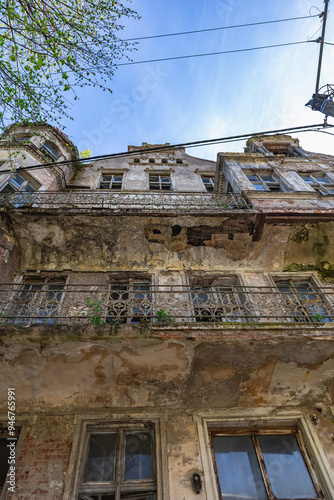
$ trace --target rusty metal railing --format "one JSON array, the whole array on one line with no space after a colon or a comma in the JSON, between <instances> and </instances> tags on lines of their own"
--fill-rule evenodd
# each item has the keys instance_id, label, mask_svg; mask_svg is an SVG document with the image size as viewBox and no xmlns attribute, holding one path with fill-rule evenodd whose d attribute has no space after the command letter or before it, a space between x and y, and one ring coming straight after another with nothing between
<instances>
[{"instance_id":1,"label":"rusty metal railing","mask_svg":"<svg viewBox=\"0 0 334 500\"><path fill-rule=\"evenodd\" d=\"M318 289L314 287L297 292L283 291L275 287L211 286L154 286L148 281L134 281L130 284L118 284L94 285L90 284L70 285L63 281L43 282L34 281L18 284L7 284L0 286L0 324L5 325L108 324L137 323L146 322L160 324L197 323L261 323L266 322L301 323L311 323L316 324L334 322L334 292L332 287Z\"/></svg>"},{"instance_id":2,"label":"rusty metal railing","mask_svg":"<svg viewBox=\"0 0 334 500\"><path fill-rule=\"evenodd\" d=\"M166 192L162 191L146 192L134 192L103 190L70 190L61 192L41 191L30 192L0 193L0 206L14 208L67 209L108 209L113 210L117 209L128 210L157 210L200 211L207 210L220 212L224 210L246 209L250 208L245 198L240 194L233 193L221 195L202 192Z\"/></svg>"}]
</instances>

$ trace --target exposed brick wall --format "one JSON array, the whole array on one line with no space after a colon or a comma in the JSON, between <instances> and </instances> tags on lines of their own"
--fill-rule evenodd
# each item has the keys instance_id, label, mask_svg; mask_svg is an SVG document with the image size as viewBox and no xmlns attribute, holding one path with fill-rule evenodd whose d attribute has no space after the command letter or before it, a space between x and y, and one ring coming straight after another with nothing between
<instances>
[{"instance_id":1,"label":"exposed brick wall","mask_svg":"<svg viewBox=\"0 0 334 500\"><path fill-rule=\"evenodd\" d=\"M64 482L69 462L73 438L73 418L68 416L63 417L59 416L45 417L41 416L37 420L36 424L27 429L18 458L16 479L17 483L17 489L15 494L9 494L8 498L12 500L40 500L44 499L51 500L61 500L63 495Z\"/></svg>"}]
</instances>

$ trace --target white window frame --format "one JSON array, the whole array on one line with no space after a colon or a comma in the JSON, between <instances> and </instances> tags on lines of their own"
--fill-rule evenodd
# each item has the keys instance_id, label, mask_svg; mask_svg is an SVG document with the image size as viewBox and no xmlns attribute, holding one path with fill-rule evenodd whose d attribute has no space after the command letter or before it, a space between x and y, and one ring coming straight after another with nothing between
<instances>
[{"instance_id":1,"label":"white window frame","mask_svg":"<svg viewBox=\"0 0 334 500\"><path fill-rule=\"evenodd\" d=\"M14 190L16 192L24 192L25 187L29 184L33 187L35 191L37 191L42 187L41 183L25 172L21 170L20 170L7 177L3 184L0 187L0 194L5 187L5 186L9 184ZM12 180L16 175L16 174L21 176L24 180L25 179L21 186L17 187L12 181ZM1 176L1 172L0 170L0 174Z\"/></svg>"},{"instance_id":2,"label":"white window frame","mask_svg":"<svg viewBox=\"0 0 334 500\"><path fill-rule=\"evenodd\" d=\"M148 179L149 191L152 192L169 192L173 191L173 186L171 173L170 171L163 173L165 172L158 172L150 171L149 174ZM152 176L157 177L158 177L158 181L153 181L154 183L158 182L159 189L151 189L151 182L152 184L151 178ZM166 183L162 183L161 178L165 178L168 177L170 182ZM170 189L162 189L162 185L168 185Z\"/></svg>"},{"instance_id":3,"label":"white window frame","mask_svg":"<svg viewBox=\"0 0 334 500\"><path fill-rule=\"evenodd\" d=\"M302 180L308 184L311 188L320 193L326 195L334 194L334 180L330 179L325 172L314 172L312 173L298 173ZM328 179L328 182L321 182L316 179L320 177L324 177ZM305 180L305 177L309 177L313 182L309 182ZM333 192L329 192L326 188L330 188Z\"/></svg>"},{"instance_id":4,"label":"white window frame","mask_svg":"<svg viewBox=\"0 0 334 500\"><path fill-rule=\"evenodd\" d=\"M254 190L261 193L262 192L284 192L284 190L281 183L277 178L275 174L272 170L268 171L243 171L246 176L248 180L248 182L252 184ZM254 176L257 177L258 181L257 182L262 185L264 189L262 190L258 190L253 183L256 182L249 179L250 176ZM264 181L261 176L263 175L269 175L273 177L274 178L274 182L270 181ZM277 187L280 189L275 189ZM269 189L272 188L274 189Z\"/></svg>"},{"instance_id":5,"label":"white window frame","mask_svg":"<svg viewBox=\"0 0 334 500\"><path fill-rule=\"evenodd\" d=\"M144 428L145 423L154 424L155 438L155 454L156 492L157 500L169 500L169 486L167 474L162 472L168 470L167 457L166 426L166 419L164 415L144 413L146 414L126 412L126 420L124 417L124 410L118 414L116 410L112 415L109 413L105 414L101 414L97 417L85 414L75 416L75 431L68 471L67 472L63 500L76 500L79 498L80 482L85 464L84 460L87 443L87 439L90 429L96 429L100 428L113 430L119 427L135 428L140 422Z\"/></svg>"},{"instance_id":6,"label":"white window frame","mask_svg":"<svg viewBox=\"0 0 334 500\"><path fill-rule=\"evenodd\" d=\"M115 191L120 191L123 189L124 179L124 173L122 172L102 172L99 181L98 188L101 189L105 189ZM109 184L109 187L105 188L101 188L101 184L103 181L103 176L106 176L111 177ZM121 183L121 187L113 187L113 183L119 184L119 181L115 181L116 176L117 177L122 177Z\"/></svg>"},{"instance_id":7,"label":"white window frame","mask_svg":"<svg viewBox=\"0 0 334 500\"><path fill-rule=\"evenodd\" d=\"M202 183L205 189L205 191L210 193L214 192L215 186L215 175L205 174L200 174ZM203 178L208 179L209 179L209 182L207 183L204 182ZM207 188L210 187L210 189Z\"/></svg>"},{"instance_id":8,"label":"white window frame","mask_svg":"<svg viewBox=\"0 0 334 500\"><path fill-rule=\"evenodd\" d=\"M204 476L207 479L205 484L207 497L211 500L221 500L215 473L209 434L211 428L220 428L225 430L229 428L239 428L243 430L249 427L261 429L272 429L283 430L287 427L293 427L297 430L307 454L305 458L310 458L309 461L312 465L311 469L326 499L330 499L334 498L334 479L332 470L317 434L314 429L314 425L309 417L298 411L288 409L278 410L273 414L272 408L256 408L248 409L230 409L224 410L208 417L202 413L198 413L195 417L198 427L199 441L202 459Z\"/></svg>"}]
</instances>

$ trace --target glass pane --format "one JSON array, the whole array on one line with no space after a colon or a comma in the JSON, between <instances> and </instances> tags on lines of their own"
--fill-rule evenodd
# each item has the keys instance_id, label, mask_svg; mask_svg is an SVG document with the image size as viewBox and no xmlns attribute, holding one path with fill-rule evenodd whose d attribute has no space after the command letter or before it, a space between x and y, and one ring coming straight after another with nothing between
<instances>
[{"instance_id":1,"label":"glass pane","mask_svg":"<svg viewBox=\"0 0 334 500\"><path fill-rule=\"evenodd\" d=\"M263 185L258 182L256 183L255 181L253 184L256 190L262 191L266 191L266 190Z\"/></svg>"},{"instance_id":2,"label":"glass pane","mask_svg":"<svg viewBox=\"0 0 334 500\"><path fill-rule=\"evenodd\" d=\"M269 435L267 436L259 436L259 441L271 485L275 498L280 499L289 499L318 498L318 496L303 457L295 435Z\"/></svg>"},{"instance_id":3,"label":"glass pane","mask_svg":"<svg viewBox=\"0 0 334 500\"><path fill-rule=\"evenodd\" d=\"M122 183L122 176L114 176L114 182Z\"/></svg>"},{"instance_id":4,"label":"glass pane","mask_svg":"<svg viewBox=\"0 0 334 500\"><path fill-rule=\"evenodd\" d=\"M137 433L130 433L126 435L125 451L124 480L130 480L153 479L152 435L148 432L139 432Z\"/></svg>"},{"instance_id":5,"label":"glass pane","mask_svg":"<svg viewBox=\"0 0 334 500\"><path fill-rule=\"evenodd\" d=\"M247 175L247 178L252 182L258 182L258 179L256 175Z\"/></svg>"},{"instance_id":6,"label":"glass pane","mask_svg":"<svg viewBox=\"0 0 334 500\"><path fill-rule=\"evenodd\" d=\"M114 479L115 456L116 440L116 433L105 433L103 434L91 434L89 441L89 448L85 471L84 474L84 482L103 481L113 481Z\"/></svg>"},{"instance_id":7,"label":"glass pane","mask_svg":"<svg viewBox=\"0 0 334 500\"><path fill-rule=\"evenodd\" d=\"M266 182L277 182L271 174L261 174L260 176L263 181Z\"/></svg>"},{"instance_id":8,"label":"glass pane","mask_svg":"<svg viewBox=\"0 0 334 500\"><path fill-rule=\"evenodd\" d=\"M9 183L5 185L1 190L1 192L6 193L12 193L17 191L15 190Z\"/></svg>"},{"instance_id":9,"label":"glass pane","mask_svg":"<svg viewBox=\"0 0 334 500\"><path fill-rule=\"evenodd\" d=\"M315 177L318 182L321 183L330 183L330 181L327 177L323 177L317 176Z\"/></svg>"},{"instance_id":10,"label":"glass pane","mask_svg":"<svg viewBox=\"0 0 334 500\"><path fill-rule=\"evenodd\" d=\"M307 176L302 176L302 179L306 182L310 184L313 184L314 182L314 181L311 177Z\"/></svg>"},{"instance_id":11,"label":"glass pane","mask_svg":"<svg viewBox=\"0 0 334 500\"><path fill-rule=\"evenodd\" d=\"M21 175L17 174L13 177L12 176L11 182L15 185L19 187L20 186L24 183L25 180Z\"/></svg>"},{"instance_id":12,"label":"glass pane","mask_svg":"<svg viewBox=\"0 0 334 500\"><path fill-rule=\"evenodd\" d=\"M226 500L247 499L265 500L267 497L260 470L252 440L250 436L213 436L213 442L215 457L222 497Z\"/></svg>"},{"instance_id":13,"label":"glass pane","mask_svg":"<svg viewBox=\"0 0 334 500\"><path fill-rule=\"evenodd\" d=\"M25 187L22 190L22 191L27 192L32 192L36 191L36 188L31 185L32 184L27 183Z\"/></svg>"}]
</instances>

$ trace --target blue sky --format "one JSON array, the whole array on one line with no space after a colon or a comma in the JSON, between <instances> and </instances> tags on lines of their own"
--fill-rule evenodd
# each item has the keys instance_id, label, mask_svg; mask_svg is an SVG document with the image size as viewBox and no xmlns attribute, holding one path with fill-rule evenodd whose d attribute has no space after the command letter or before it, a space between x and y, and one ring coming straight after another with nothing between
<instances>
[{"instance_id":1,"label":"blue sky","mask_svg":"<svg viewBox=\"0 0 334 500\"><path fill-rule=\"evenodd\" d=\"M113 153L126 150L128 145L139 145L143 142L172 144L303 125L322 123L324 115L304 107L314 91L319 49L319 43L308 43L303 45L241 53L119 67L110 83L112 94L95 89L80 90L71 112L74 121L63 120L65 131L80 149L88 147L93 155ZM165 2L154 0L134 0L130 6L142 16L140 20L124 20L123 38L129 38L303 16L319 13L324 7L323 0L281 0L277 1L259 0L171 0ZM306 40L320 36L321 21L317 18L260 26L141 41L131 56L134 61L182 55L221 51ZM296 135L305 149L333 153L334 136L309 132ZM242 151L245 141L236 143L187 149L188 154L215 160L218 151ZM321 84L334 83L333 59L334 46L325 45ZM333 12L329 12L326 41L334 43L334 4L330 3Z\"/></svg>"}]
</instances>

